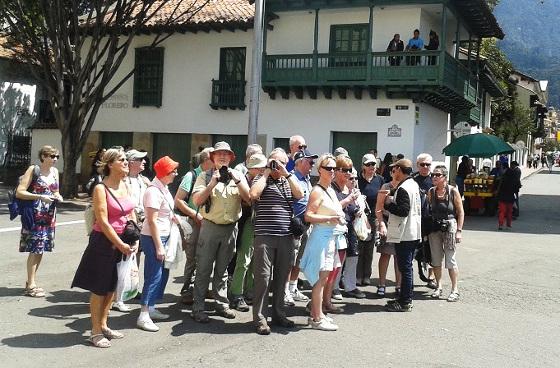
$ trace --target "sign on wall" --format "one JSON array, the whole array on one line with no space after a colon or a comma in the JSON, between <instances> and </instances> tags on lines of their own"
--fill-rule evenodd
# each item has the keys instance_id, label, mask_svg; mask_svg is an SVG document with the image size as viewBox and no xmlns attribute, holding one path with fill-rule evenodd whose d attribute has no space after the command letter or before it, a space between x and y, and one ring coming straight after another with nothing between
<instances>
[{"instance_id":1,"label":"sign on wall","mask_svg":"<svg viewBox=\"0 0 560 368\"><path fill-rule=\"evenodd\" d=\"M388 137L401 137L402 135L402 129L396 124L395 124L388 128Z\"/></svg>"}]
</instances>

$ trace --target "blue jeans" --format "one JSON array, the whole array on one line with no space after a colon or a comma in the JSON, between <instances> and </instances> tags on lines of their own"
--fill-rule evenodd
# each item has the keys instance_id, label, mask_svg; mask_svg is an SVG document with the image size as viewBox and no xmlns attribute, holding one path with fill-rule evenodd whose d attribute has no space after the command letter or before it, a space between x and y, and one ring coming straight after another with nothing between
<instances>
[{"instance_id":1,"label":"blue jeans","mask_svg":"<svg viewBox=\"0 0 560 368\"><path fill-rule=\"evenodd\" d=\"M413 296L413 262L415 249L420 241L405 241L395 244L398 268L402 275L401 284L401 289L398 301L402 304L400 305L411 303Z\"/></svg>"},{"instance_id":2,"label":"blue jeans","mask_svg":"<svg viewBox=\"0 0 560 368\"><path fill-rule=\"evenodd\" d=\"M144 284L142 292L141 305L146 305L150 307L154 306L156 301L158 301L162 299L169 276L169 270L164 267L164 262L158 260L156 256L155 245L151 236L142 235L140 240L145 257L144 268ZM169 236L161 237L162 242L164 246Z\"/></svg>"}]
</instances>

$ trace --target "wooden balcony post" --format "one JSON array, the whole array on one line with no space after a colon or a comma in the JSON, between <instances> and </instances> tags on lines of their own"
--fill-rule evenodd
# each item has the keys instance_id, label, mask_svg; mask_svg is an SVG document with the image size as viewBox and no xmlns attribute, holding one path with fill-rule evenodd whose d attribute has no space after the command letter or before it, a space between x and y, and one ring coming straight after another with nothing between
<instances>
[{"instance_id":1,"label":"wooden balcony post","mask_svg":"<svg viewBox=\"0 0 560 368\"><path fill-rule=\"evenodd\" d=\"M447 46L446 42L447 36L447 26L448 22L447 15L447 7L444 2L442 12L441 40L440 47L441 47L439 59L439 67L440 83L443 83L444 79L445 71L445 64L446 60L445 56L447 51Z\"/></svg>"},{"instance_id":2,"label":"wooden balcony post","mask_svg":"<svg viewBox=\"0 0 560 368\"><path fill-rule=\"evenodd\" d=\"M373 10L374 6L370 6L369 8L369 12L368 35L368 44L366 64L367 68L366 73L366 79L367 81L371 80L372 74L372 49L373 27Z\"/></svg>"},{"instance_id":3,"label":"wooden balcony post","mask_svg":"<svg viewBox=\"0 0 560 368\"><path fill-rule=\"evenodd\" d=\"M319 28L318 19L319 9L315 9L314 35L314 40L313 61L313 80L316 81L318 80L318 38Z\"/></svg>"}]
</instances>

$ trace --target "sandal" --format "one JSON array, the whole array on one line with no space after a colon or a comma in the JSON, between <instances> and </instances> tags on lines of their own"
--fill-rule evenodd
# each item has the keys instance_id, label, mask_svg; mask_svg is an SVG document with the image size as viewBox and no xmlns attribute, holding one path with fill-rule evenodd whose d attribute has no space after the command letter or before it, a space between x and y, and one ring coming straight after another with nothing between
<instances>
[{"instance_id":1,"label":"sandal","mask_svg":"<svg viewBox=\"0 0 560 368\"><path fill-rule=\"evenodd\" d=\"M106 329L102 329L102 334L108 339L120 339L124 338L124 334L120 332L116 331L113 330L109 328L104 328Z\"/></svg>"},{"instance_id":2,"label":"sandal","mask_svg":"<svg viewBox=\"0 0 560 368\"><path fill-rule=\"evenodd\" d=\"M384 297L385 295L386 288L387 287L379 285L381 286L377 286L377 290L376 294L381 297Z\"/></svg>"},{"instance_id":3,"label":"sandal","mask_svg":"<svg viewBox=\"0 0 560 368\"><path fill-rule=\"evenodd\" d=\"M431 294L431 298L438 299L441 297L442 293L442 290L443 289L439 288L437 289Z\"/></svg>"},{"instance_id":4,"label":"sandal","mask_svg":"<svg viewBox=\"0 0 560 368\"><path fill-rule=\"evenodd\" d=\"M322 309L324 314L325 313L339 314L343 313L343 309L334 305L330 304L331 305L323 305Z\"/></svg>"},{"instance_id":5,"label":"sandal","mask_svg":"<svg viewBox=\"0 0 560 368\"><path fill-rule=\"evenodd\" d=\"M451 292L451 293L447 299L448 302L457 302L459 300L460 294L458 292L454 291L455 292Z\"/></svg>"},{"instance_id":6,"label":"sandal","mask_svg":"<svg viewBox=\"0 0 560 368\"><path fill-rule=\"evenodd\" d=\"M36 287L32 288L25 288L24 293L25 296L34 297L45 297L46 294L45 293L43 289Z\"/></svg>"},{"instance_id":7,"label":"sandal","mask_svg":"<svg viewBox=\"0 0 560 368\"><path fill-rule=\"evenodd\" d=\"M111 345L110 341L102 334L96 334L91 336L88 340L93 346L100 348L109 348Z\"/></svg>"}]
</instances>

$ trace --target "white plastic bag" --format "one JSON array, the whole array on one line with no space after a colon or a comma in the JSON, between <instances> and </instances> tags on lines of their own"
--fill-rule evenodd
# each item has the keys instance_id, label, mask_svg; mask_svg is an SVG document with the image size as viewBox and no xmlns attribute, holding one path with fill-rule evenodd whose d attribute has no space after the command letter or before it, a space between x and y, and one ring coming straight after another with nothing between
<instances>
[{"instance_id":1,"label":"white plastic bag","mask_svg":"<svg viewBox=\"0 0 560 368\"><path fill-rule=\"evenodd\" d=\"M366 241L371 233L371 230L368 221L367 216L362 212L360 216L356 217L353 222L353 226L357 236L359 240L364 241Z\"/></svg>"},{"instance_id":2,"label":"white plastic bag","mask_svg":"<svg viewBox=\"0 0 560 368\"><path fill-rule=\"evenodd\" d=\"M127 301L133 298L138 294L139 280L139 274L136 259L136 255L132 254L125 260L123 260L117 264L118 281L117 284L115 300Z\"/></svg>"},{"instance_id":3,"label":"white plastic bag","mask_svg":"<svg viewBox=\"0 0 560 368\"><path fill-rule=\"evenodd\" d=\"M177 224L173 223L170 232L170 234L165 246L165 260L164 267L168 269L172 269L176 268L178 264L182 262L182 238Z\"/></svg>"},{"instance_id":4,"label":"white plastic bag","mask_svg":"<svg viewBox=\"0 0 560 368\"><path fill-rule=\"evenodd\" d=\"M92 231L95 220L95 215L93 207L92 203L88 204L84 211L84 216L86 231L86 235L90 235Z\"/></svg>"}]
</instances>

